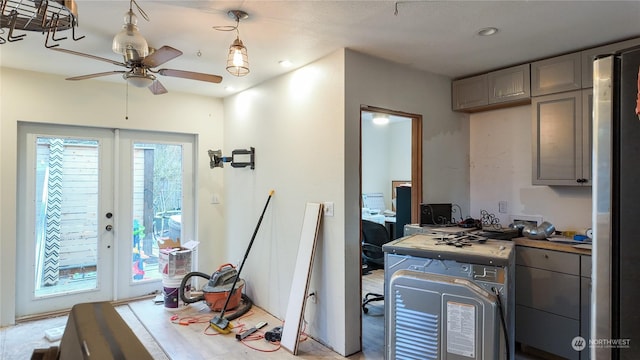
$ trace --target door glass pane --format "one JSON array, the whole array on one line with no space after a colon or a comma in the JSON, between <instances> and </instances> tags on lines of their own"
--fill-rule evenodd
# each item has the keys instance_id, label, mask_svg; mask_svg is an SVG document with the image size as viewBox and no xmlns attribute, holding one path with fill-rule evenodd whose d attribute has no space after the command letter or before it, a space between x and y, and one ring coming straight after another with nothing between
<instances>
[{"instance_id":1,"label":"door glass pane","mask_svg":"<svg viewBox=\"0 0 640 360\"><path fill-rule=\"evenodd\" d=\"M183 150L181 145L153 143L145 143L135 142L133 148L133 228L132 251L132 277L134 282L146 280L160 279L162 275L159 269L159 258L160 248L179 244L181 236L181 217L183 184L182 179L182 172Z\"/></svg>"},{"instance_id":2,"label":"door glass pane","mask_svg":"<svg viewBox=\"0 0 640 360\"><path fill-rule=\"evenodd\" d=\"M38 137L36 143L36 188L35 265L35 296L39 297L93 289L97 288L98 230L99 146L97 140L68 139L49 137Z\"/></svg>"}]
</instances>

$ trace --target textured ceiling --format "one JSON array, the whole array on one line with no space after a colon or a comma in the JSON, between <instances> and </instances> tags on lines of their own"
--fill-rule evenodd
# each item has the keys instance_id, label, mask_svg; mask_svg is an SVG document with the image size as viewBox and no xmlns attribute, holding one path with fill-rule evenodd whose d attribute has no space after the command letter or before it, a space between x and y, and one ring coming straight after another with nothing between
<instances>
[{"instance_id":1,"label":"textured ceiling","mask_svg":"<svg viewBox=\"0 0 640 360\"><path fill-rule=\"evenodd\" d=\"M150 19L149 23L139 17L139 30L153 48L168 45L184 51L183 55L166 63L161 67L223 75L224 81L218 84L164 77L159 78L169 91L181 91L220 97L230 95L224 88L231 85L237 90L245 89L288 71L277 64L279 60L290 59L297 68L342 48L348 48L415 68L452 77L459 77L640 35L640 1L312 1L167 1L137 0ZM0 62L1 66L72 76L123 69L108 63L52 51L44 47L45 36L39 33L28 33L24 40L0 45ZM129 2L120 0L76 0L79 16L78 34L86 37L80 41L64 40L59 42L61 47L120 61L119 55L111 52L112 37L120 30ZM212 27L236 24L226 15L230 9L240 9L249 13L249 18L240 23L240 37L248 49L251 71L246 77L236 78L225 71L226 53L236 33L216 31ZM482 38L476 34L478 30L490 26L500 28L497 35ZM84 81L124 81L118 74Z\"/></svg>"}]
</instances>

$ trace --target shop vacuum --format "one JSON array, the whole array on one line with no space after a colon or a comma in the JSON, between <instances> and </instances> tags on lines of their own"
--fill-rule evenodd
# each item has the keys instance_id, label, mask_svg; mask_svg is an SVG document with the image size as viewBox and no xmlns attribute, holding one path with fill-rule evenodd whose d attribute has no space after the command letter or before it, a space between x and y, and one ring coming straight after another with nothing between
<instances>
[{"instance_id":1,"label":"shop vacuum","mask_svg":"<svg viewBox=\"0 0 640 360\"><path fill-rule=\"evenodd\" d=\"M232 264L227 263L220 266L211 276L201 272L193 272L186 274L182 280L179 290L180 297L185 304L195 303L203 300L210 309L217 312L221 311L225 302L227 297L230 296L228 309L235 309L240 305L241 301L252 303L250 299L242 294L242 291L245 283L243 279L239 279L232 294L231 288L234 281L238 274L238 272ZM202 295L194 297L188 297L185 295L189 292L186 288L189 281L193 276L207 279L208 283L202 288Z\"/></svg>"}]
</instances>

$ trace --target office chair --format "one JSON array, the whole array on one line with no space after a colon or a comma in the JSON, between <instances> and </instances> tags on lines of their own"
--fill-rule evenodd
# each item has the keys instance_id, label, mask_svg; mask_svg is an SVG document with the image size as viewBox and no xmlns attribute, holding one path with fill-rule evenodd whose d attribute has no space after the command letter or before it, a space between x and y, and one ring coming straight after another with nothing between
<instances>
[{"instance_id":1,"label":"office chair","mask_svg":"<svg viewBox=\"0 0 640 360\"><path fill-rule=\"evenodd\" d=\"M384 268L384 253L382 249L382 245L390 241L389 235L385 226L378 223L366 220L362 220L362 254L363 266L362 275L366 275L373 269L377 269ZM373 301L380 301L384 300L384 295L375 293L367 293L363 299L362 305L362 309L365 314L368 312L366 305Z\"/></svg>"}]
</instances>

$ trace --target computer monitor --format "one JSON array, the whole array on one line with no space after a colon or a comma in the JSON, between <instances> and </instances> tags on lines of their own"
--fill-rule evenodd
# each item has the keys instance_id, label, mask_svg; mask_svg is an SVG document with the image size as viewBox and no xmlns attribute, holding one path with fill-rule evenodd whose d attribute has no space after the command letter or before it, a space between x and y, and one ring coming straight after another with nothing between
<instances>
[{"instance_id":1,"label":"computer monitor","mask_svg":"<svg viewBox=\"0 0 640 360\"><path fill-rule=\"evenodd\" d=\"M381 214L387 209L383 193L362 193L362 203L363 208L367 208L374 211L378 210L377 211Z\"/></svg>"}]
</instances>

